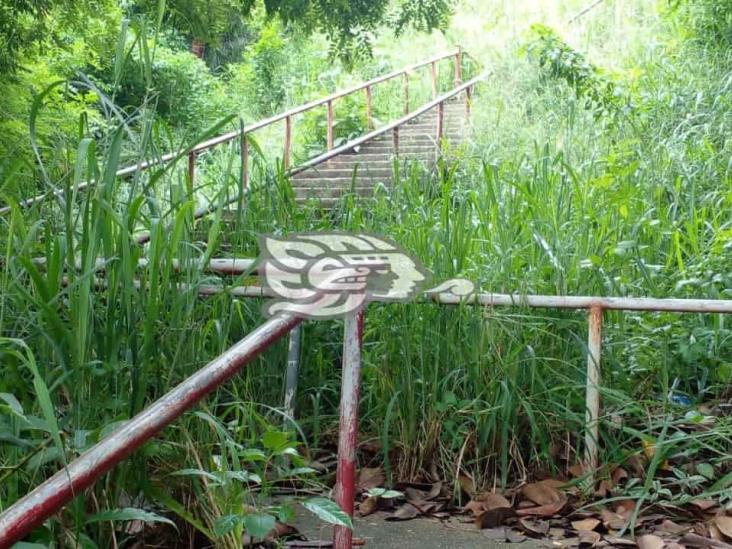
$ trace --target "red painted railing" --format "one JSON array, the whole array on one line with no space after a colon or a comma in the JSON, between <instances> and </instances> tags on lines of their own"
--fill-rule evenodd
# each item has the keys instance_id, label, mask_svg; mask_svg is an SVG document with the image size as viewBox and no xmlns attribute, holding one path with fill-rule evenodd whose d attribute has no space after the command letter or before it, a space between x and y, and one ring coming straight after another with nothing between
<instances>
[{"instance_id":1,"label":"red painted railing","mask_svg":"<svg viewBox=\"0 0 732 549\"><path fill-rule=\"evenodd\" d=\"M196 160L198 155L219 145L240 139L241 169L242 184L247 187L249 178L249 150L248 135L279 122L284 122L284 141L282 157L283 164L286 170L290 168L292 148L292 133L294 117L316 108L325 106L327 110L327 148L329 152L334 148L333 129L335 121L334 105L337 100L363 91L365 93L368 128L373 129L373 120L372 91L377 85L399 78L404 78L404 112L406 116L410 111L410 100L409 96L410 78L414 72L429 66L432 85L433 100L438 97L438 69L440 61L452 59L455 87L462 85L462 66L464 57L473 58L459 47L455 50L440 54L429 59L406 67L319 99L309 102L237 130L223 134L199 143L187 150L188 164L188 174L191 184L195 178ZM164 154L158 158L140 162L120 169L116 173L116 177L123 178L181 158L181 151ZM38 195L18 203L23 208L39 203L52 196L60 196L64 192L59 190ZM94 185L94 181L81 183L74 189L78 191L85 190ZM0 207L0 215L8 214L10 207ZM470 96L470 87L465 95Z\"/></svg>"},{"instance_id":2,"label":"red painted railing","mask_svg":"<svg viewBox=\"0 0 732 549\"><path fill-rule=\"evenodd\" d=\"M272 318L149 407L10 507L0 515L0 549L4 549L22 538L121 461L236 373L273 343L299 326L301 319L287 315L279 315ZM600 398L599 393L602 321L604 310L694 313L732 313L732 300L691 299L618 298L581 296L557 296L490 294L475 294L466 298L447 293L427 293L422 299L444 305L469 304L486 307L497 306L588 310L588 349L587 358L585 460L591 471L597 466L599 413ZM337 503L352 517L354 504L362 339L365 311L361 309L348 315L345 322L337 473L334 493ZM248 286L229 288L201 286L196 289L203 296L224 293L240 297L262 297L269 293L260 287ZM213 271L233 274L247 272L252 268L252 259L220 259L212 261ZM339 549L349 549L353 546L351 529L335 527L333 546ZM292 391L292 379L297 377L297 356L289 356L286 394ZM192 289L182 284L181 290ZM96 285L105 286L100 279Z\"/></svg>"}]
</instances>

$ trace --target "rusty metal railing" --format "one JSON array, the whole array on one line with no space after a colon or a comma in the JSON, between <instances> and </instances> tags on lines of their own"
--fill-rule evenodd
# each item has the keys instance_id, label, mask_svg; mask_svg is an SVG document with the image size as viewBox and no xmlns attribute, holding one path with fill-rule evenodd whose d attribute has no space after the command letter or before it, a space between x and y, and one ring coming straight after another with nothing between
<instances>
[{"instance_id":1,"label":"rusty metal railing","mask_svg":"<svg viewBox=\"0 0 732 549\"><path fill-rule=\"evenodd\" d=\"M291 166L293 121L295 116L325 105L327 112L327 151L334 149L334 129L335 117L334 104L338 100L359 92L365 92L367 125L369 130L374 128L372 97L373 88L378 85L399 78L403 78L404 111L405 115L410 113L410 77L416 71L429 66L432 86L432 99L438 98L438 85L439 63L444 60L453 59L454 86L459 87L462 83L462 66L464 57L473 58L459 46L455 50L437 55L429 59L397 70L319 99L309 102L237 130L220 135L196 144L187 151L187 169L191 187L195 178L196 160L201 153L225 143L240 139L241 169L242 186L246 189L249 179L249 146L247 135L279 122L284 122L284 134L282 160L285 170L289 170ZM175 160L181 157L181 151L164 154L157 158L140 162L122 168L115 173L116 177L123 178ZM56 190L41 194L18 203L23 209L43 201L52 196L63 196L64 190ZM94 185L93 180L81 183L75 187L75 191L83 191ZM0 216L9 213L10 206L2 206L0 210ZM471 89L465 92L469 99Z\"/></svg>"},{"instance_id":2,"label":"rusty metal railing","mask_svg":"<svg viewBox=\"0 0 732 549\"><path fill-rule=\"evenodd\" d=\"M0 515L0 549L4 548L21 539L72 499L74 495L89 487L101 476L228 379L277 340L299 327L302 319L287 315L278 315L269 320L224 353L118 429L13 505ZM520 295L481 293L462 298L449 293L427 293L422 296L422 301L445 305L463 304L484 307L519 307L588 310L588 334L586 390L585 460L590 476L597 466L599 429L601 352L603 314L605 310L691 313L732 313L732 300L569 296ZM362 336L366 310L362 308L348 315L345 320L339 430L338 463L334 493L336 502L352 517L354 508ZM203 296L225 293L239 297L265 297L269 291L257 286L243 286L228 288L217 286L193 286L180 284L181 291L195 290ZM220 273L241 274L251 271L254 265L252 259L217 259L212 262L213 270ZM350 549L352 545L352 530L338 526L334 528L333 546L339 549ZM291 349L288 358L288 391L293 391L292 379L297 377L298 354ZM292 402L293 395L286 393L286 402ZM97 286L104 287L104 281L97 279Z\"/></svg>"}]
</instances>

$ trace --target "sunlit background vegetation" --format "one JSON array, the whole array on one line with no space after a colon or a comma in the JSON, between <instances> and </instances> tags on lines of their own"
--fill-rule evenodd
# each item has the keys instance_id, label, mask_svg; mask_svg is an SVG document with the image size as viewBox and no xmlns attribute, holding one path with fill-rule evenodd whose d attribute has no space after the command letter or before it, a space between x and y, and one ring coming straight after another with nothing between
<instances>
[{"instance_id":1,"label":"sunlit background vegetation","mask_svg":"<svg viewBox=\"0 0 732 549\"><path fill-rule=\"evenodd\" d=\"M211 257L256 257L256 234L310 230L365 230L389 236L421 258L438 281L459 275L475 281L483 291L591 295L732 298L732 6L712 0L608 0L581 14L588 3L575 0L460 0L446 19L444 1L425 2L427 11L402 24L397 16L368 23L345 43L338 22L286 11L286 1L269 16L257 1L231 18L232 2L217 0L223 12L194 13L197 2L48 2L21 15L1 6L0 199L12 209L0 221L0 361L0 505L3 509L262 322L261 302L222 295L200 300L195 290L199 284L243 284L249 277L219 281L201 269ZM487 486L505 486L547 471L562 475L581 459L587 322L584 313L528 310L446 309L427 304L371 305L366 318L361 463L384 466L389 481L454 479L461 470ZM180 540L205 539L235 548L255 515L288 517L289 507L268 498L277 482L294 476L314 487L329 483L304 467L335 445L342 323L306 323L296 418L282 420L284 341L35 532L32 542L103 548L133 542L129 519L176 522ZM238 148L224 147L199 156L195 189L188 184L184 160L122 181L112 175L121 166L185 149L202 139L452 48L459 43L492 74L476 91L469 140L449 153L435 171L419 165L401 166L394 190L363 202L347 195L333 211L295 203L281 164L281 126L255 135L251 186L243 208L223 207L241 188ZM625 496L675 505L701 493L728 501L732 482L731 443L732 330L721 315L607 313L604 342L602 390L601 463L605 466L654 456L648 477L623 486ZM297 119L294 156L302 160L325 148L325 113L315 112ZM356 98L337 105L336 137L342 142L365 131L364 102ZM374 94L375 117L381 125L400 112L400 83ZM25 198L58 188L69 192L25 210L17 204ZM216 212L204 221L193 221L194 207L212 203ZM95 259L105 259L104 288L95 284ZM151 231L151 241L144 249L132 241L142 231ZM427 97L429 86L415 77L415 94ZM97 180L90 192L74 192L76 183ZM669 468L661 481L653 475L660 463ZM285 458L297 446L303 463Z\"/></svg>"}]
</instances>

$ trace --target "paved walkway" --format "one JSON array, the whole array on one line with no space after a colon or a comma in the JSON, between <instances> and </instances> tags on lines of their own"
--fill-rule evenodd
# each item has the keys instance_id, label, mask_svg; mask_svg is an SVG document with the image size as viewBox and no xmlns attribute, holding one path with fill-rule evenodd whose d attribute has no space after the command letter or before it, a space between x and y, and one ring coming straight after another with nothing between
<instances>
[{"instance_id":1,"label":"paved walkway","mask_svg":"<svg viewBox=\"0 0 732 549\"><path fill-rule=\"evenodd\" d=\"M478 530L472 523L463 523L457 518L453 517L445 521L424 518L405 521L385 521L383 513L377 513L364 518L357 518L354 525L355 537L365 540L367 548L394 549L505 549L512 547L519 549L534 549L552 547L557 548L550 540L544 541L527 538L520 543L511 543L495 539L495 531ZM296 526L309 540L331 540L332 528L305 511L298 511Z\"/></svg>"}]
</instances>

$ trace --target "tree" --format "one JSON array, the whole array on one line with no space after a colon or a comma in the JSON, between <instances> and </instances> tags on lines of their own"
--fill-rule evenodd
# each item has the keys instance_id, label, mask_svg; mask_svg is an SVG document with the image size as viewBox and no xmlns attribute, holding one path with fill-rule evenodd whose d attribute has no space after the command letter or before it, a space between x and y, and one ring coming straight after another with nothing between
<instances>
[{"instance_id":1,"label":"tree","mask_svg":"<svg viewBox=\"0 0 732 549\"><path fill-rule=\"evenodd\" d=\"M424 31L445 28L452 12L452 0L262 0L267 16L280 18L286 25L296 26L308 33L321 32L327 36L331 45L331 53L348 63L352 63L358 58L371 56L372 37L382 25L398 33L409 27ZM200 56L205 46L217 46L230 28L250 16L257 5L257 0L168 0L166 10L168 23L187 34L191 40L192 50ZM156 0L141 0L139 5L149 12L157 8Z\"/></svg>"},{"instance_id":2,"label":"tree","mask_svg":"<svg viewBox=\"0 0 732 549\"><path fill-rule=\"evenodd\" d=\"M18 68L18 59L30 50L41 47L45 43L62 44L65 31L84 29L85 18L84 14L97 13L108 8L109 0L10 0L0 2L0 72L15 72Z\"/></svg>"}]
</instances>

